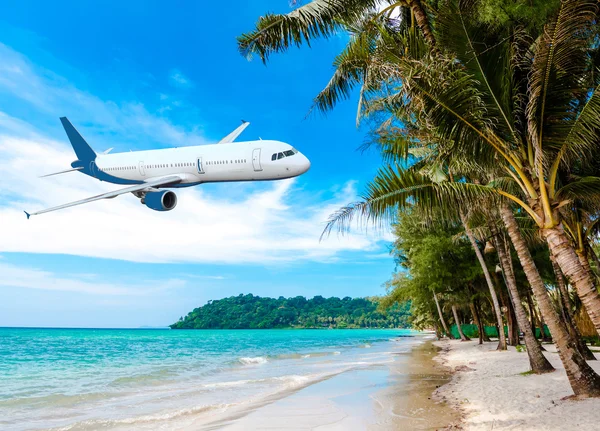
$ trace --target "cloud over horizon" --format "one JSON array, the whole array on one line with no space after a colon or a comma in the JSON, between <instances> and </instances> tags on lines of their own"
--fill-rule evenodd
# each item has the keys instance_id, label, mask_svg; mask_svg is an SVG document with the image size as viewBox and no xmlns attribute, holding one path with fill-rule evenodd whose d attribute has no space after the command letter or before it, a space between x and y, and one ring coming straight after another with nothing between
<instances>
[{"instance_id":1,"label":"cloud over horizon","mask_svg":"<svg viewBox=\"0 0 600 431\"><path fill-rule=\"evenodd\" d=\"M29 123L0 111L0 175L2 179L0 213L1 252L56 253L144 262L178 262L254 264L269 264L280 262L336 260L341 252L378 250L379 238L353 232L341 238L334 237L319 243L319 236L329 215L343 205L357 199L353 181L338 186L338 192L324 190L322 195L305 193L293 179L263 184L230 184L213 193L203 186L178 190L179 204L173 211L163 213L155 212L144 206L133 195L125 195L27 219L22 210L38 210L120 188L76 173L41 179L37 175L67 169L75 156L67 141L56 141ZM149 112L140 104L116 104L77 89L65 79L31 65L25 57L0 43L0 56L5 60L0 67L0 92L7 93L42 111L62 112L77 110L82 115L89 115L94 129L111 130L118 135L125 131L127 136L151 136L179 143L204 144L202 137Z\"/></svg>"}]
</instances>

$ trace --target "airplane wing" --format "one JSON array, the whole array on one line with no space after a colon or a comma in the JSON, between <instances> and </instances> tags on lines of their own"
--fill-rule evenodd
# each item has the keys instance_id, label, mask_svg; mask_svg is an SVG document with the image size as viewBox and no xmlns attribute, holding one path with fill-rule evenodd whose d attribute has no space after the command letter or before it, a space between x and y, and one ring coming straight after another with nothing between
<instances>
[{"instance_id":1,"label":"airplane wing","mask_svg":"<svg viewBox=\"0 0 600 431\"><path fill-rule=\"evenodd\" d=\"M182 179L178 176L168 176L156 180L145 182L141 184L106 193L81 200L69 203L32 213L24 211L28 219L33 215L37 215L70 207L87 203L103 199L110 199L123 194L145 190L145 189L155 187L162 187L179 183Z\"/></svg>"},{"instance_id":2,"label":"airplane wing","mask_svg":"<svg viewBox=\"0 0 600 431\"><path fill-rule=\"evenodd\" d=\"M231 143L245 130L245 128L249 126L250 124L249 122L242 120L243 125L241 125L228 135L219 141L218 144Z\"/></svg>"}]
</instances>

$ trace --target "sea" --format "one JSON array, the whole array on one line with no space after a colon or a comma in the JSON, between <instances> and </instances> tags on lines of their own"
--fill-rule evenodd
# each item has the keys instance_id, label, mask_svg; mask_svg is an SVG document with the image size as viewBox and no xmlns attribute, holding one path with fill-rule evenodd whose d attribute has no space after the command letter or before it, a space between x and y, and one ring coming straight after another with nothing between
<instances>
[{"instance_id":1,"label":"sea","mask_svg":"<svg viewBox=\"0 0 600 431\"><path fill-rule=\"evenodd\" d=\"M384 366L395 360L395 354L408 351L422 340L415 331L394 329L240 330L102 329L68 329L0 328L0 430L31 430L180 429L210 427L211 418L241 415L255 407L283 398L314 384L353 370Z\"/></svg>"}]
</instances>

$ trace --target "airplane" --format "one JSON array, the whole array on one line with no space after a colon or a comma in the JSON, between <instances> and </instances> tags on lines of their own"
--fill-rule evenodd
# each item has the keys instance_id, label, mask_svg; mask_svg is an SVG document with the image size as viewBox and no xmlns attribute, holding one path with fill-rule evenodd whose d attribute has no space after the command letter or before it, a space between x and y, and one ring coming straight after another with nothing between
<instances>
[{"instance_id":1,"label":"airplane","mask_svg":"<svg viewBox=\"0 0 600 431\"><path fill-rule=\"evenodd\" d=\"M129 186L118 190L31 213L24 211L28 219L32 216L104 199L111 199L123 194L132 193L148 208L158 211L171 211L177 204L177 195L171 190L161 190L194 186L206 183L225 182L278 180L295 177L307 172L311 164L307 157L287 143L273 140L234 142L250 123L245 121L236 129L216 144L119 153L110 153L112 148L98 154L94 151L66 117L61 117L60 120L78 159L70 164L72 168L41 176L46 177L71 172L79 172L102 181Z\"/></svg>"}]
</instances>

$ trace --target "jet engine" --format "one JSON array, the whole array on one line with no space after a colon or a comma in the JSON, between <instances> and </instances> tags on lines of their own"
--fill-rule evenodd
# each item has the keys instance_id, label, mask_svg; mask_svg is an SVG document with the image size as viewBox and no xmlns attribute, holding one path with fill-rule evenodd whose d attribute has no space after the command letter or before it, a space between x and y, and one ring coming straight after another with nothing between
<instances>
[{"instance_id":1,"label":"jet engine","mask_svg":"<svg viewBox=\"0 0 600 431\"><path fill-rule=\"evenodd\" d=\"M156 192L147 192L141 202L147 206L147 207L156 211L169 211L176 207L177 202L177 198L176 194L172 191L160 191Z\"/></svg>"}]
</instances>

